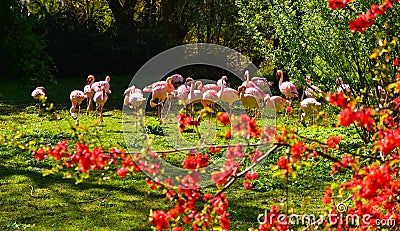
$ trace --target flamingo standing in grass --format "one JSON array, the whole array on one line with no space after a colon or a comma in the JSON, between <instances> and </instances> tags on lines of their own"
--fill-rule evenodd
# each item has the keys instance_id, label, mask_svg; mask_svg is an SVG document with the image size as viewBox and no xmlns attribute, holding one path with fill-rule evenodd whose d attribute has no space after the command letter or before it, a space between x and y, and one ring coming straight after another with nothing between
<instances>
[{"instance_id":1,"label":"flamingo standing in grass","mask_svg":"<svg viewBox=\"0 0 400 231\"><path fill-rule=\"evenodd\" d=\"M106 76L105 80L103 81L96 82L93 84L92 85L92 90L93 88L95 92L102 91L104 90L107 94L111 94L110 87L110 76Z\"/></svg>"},{"instance_id":2,"label":"flamingo standing in grass","mask_svg":"<svg viewBox=\"0 0 400 231\"><path fill-rule=\"evenodd\" d=\"M134 85L124 91L124 103L125 105L131 107L129 108L134 108L136 115L138 112L138 107L147 99L143 97L143 94L141 90L135 86Z\"/></svg>"},{"instance_id":3,"label":"flamingo standing in grass","mask_svg":"<svg viewBox=\"0 0 400 231\"><path fill-rule=\"evenodd\" d=\"M39 103L38 110L40 113L40 108L41 108L40 104L46 100L46 94L44 88L45 87L37 87L33 92L32 90L31 96L35 99L33 100L37 100Z\"/></svg>"},{"instance_id":4,"label":"flamingo standing in grass","mask_svg":"<svg viewBox=\"0 0 400 231\"><path fill-rule=\"evenodd\" d=\"M80 106L84 99L87 97L83 91L77 90L75 90L70 93L70 100L72 104L72 105L70 109L70 113L73 119L77 119L80 116ZM78 105L78 117L76 116L75 115L74 110L75 110Z\"/></svg>"},{"instance_id":5,"label":"flamingo standing in grass","mask_svg":"<svg viewBox=\"0 0 400 231\"><path fill-rule=\"evenodd\" d=\"M93 88L92 87L95 82L95 77L93 75L89 75L87 78L87 85L85 85L84 89L84 93L86 96L87 107L87 111L86 114L88 115L90 111L92 103L93 103L93 97L95 92Z\"/></svg>"},{"instance_id":6,"label":"flamingo standing in grass","mask_svg":"<svg viewBox=\"0 0 400 231\"><path fill-rule=\"evenodd\" d=\"M225 76L223 76L222 80L220 83L219 88L220 86L220 90L218 93L218 99L229 104L230 114L231 116L232 114L232 107L233 103L239 100L240 100L239 94L238 91L228 87L225 87L225 84L222 82L227 82L227 77Z\"/></svg>"},{"instance_id":7,"label":"flamingo standing in grass","mask_svg":"<svg viewBox=\"0 0 400 231\"><path fill-rule=\"evenodd\" d=\"M190 77L189 76L186 80L186 82L191 84L190 87L190 89L188 97L189 102L192 103L203 99L203 94L201 90L198 90L199 88L201 89L202 87L202 82L200 81L196 81L196 82ZM195 88L196 85L196 90Z\"/></svg>"},{"instance_id":8,"label":"flamingo standing in grass","mask_svg":"<svg viewBox=\"0 0 400 231\"><path fill-rule=\"evenodd\" d=\"M172 83L173 78L172 77L168 77L166 81L159 81L152 84L148 86L143 89L143 92L152 92L152 97L150 101L150 106L153 107L157 107L157 112L160 119L160 124L161 122L161 108L167 99L172 93L175 89ZM155 102L156 98L158 102L156 104ZM167 113L168 115L168 110Z\"/></svg>"},{"instance_id":9,"label":"flamingo standing in grass","mask_svg":"<svg viewBox=\"0 0 400 231\"><path fill-rule=\"evenodd\" d=\"M314 113L318 111L321 104L322 103L318 102L315 98L307 98L303 100L302 100L300 104L300 108L303 112L300 116L302 124L305 126L306 125L305 121L306 117L308 117L311 113L312 119L311 118L313 124L314 120Z\"/></svg>"},{"instance_id":10,"label":"flamingo standing in grass","mask_svg":"<svg viewBox=\"0 0 400 231\"><path fill-rule=\"evenodd\" d=\"M185 108L188 103L189 105L189 101L188 96L190 92L190 87L189 87L185 84L184 84L180 86L175 90L174 89L173 96L176 97L178 99L178 103L184 106Z\"/></svg>"},{"instance_id":11,"label":"flamingo standing in grass","mask_svg":"<svg viewBox=\"0 0 400 231\"><path fill-rule=\"evenodd\" d=\"M279 82L279 88L281 92L284 96L290 100L290 105L292 105L294 96L295 97L298 97L298 93L296 87L292 82L288 81L283 82L283 72L280 70L278 70L276 74L276 78L280 77Z\"/></svg>"},{"instance_id":12,"label":"flamingo standing in grass","mask_svg":"<svg viewBox=\"0 0 400 231\"><path fill-rule=\"evenodd\" d=\"M243 86L238 87L239 97L242 103L249 111L253 109L255 110L260 108L259 104L257 100L254 95L248 92L245 91L247 90L246 86L241 85Z\"/></svg>"},{"instance_id":13,"label":"flamingo standing in grass","mask_svg":"<svg viewBox=\"0 0 400 231\"><path fill-rule=\"evenodd\" d=\"M100 121L103 122L103 111L104 105L108 99L108 95L106 91L102 86L100 89L100 91L96 91L96 92L94 95L93 100L95 101L96 105L96 110L94 114L96 114L96 118L99 112L100 114Z\"/></svg>"},{"instance_id":14,"label":"flamingo standing in grass","mask_svg":"<svg viewBox=\"0 0 400 231\"><path fill-rule=\"evenodd\" d=\"M270 110L274 110L279 111L284 109L287 105L289 103L288 100L287 100L280 96L271 96L267 95L264 102L264 108Z\"/></svg>"}]
</instances>

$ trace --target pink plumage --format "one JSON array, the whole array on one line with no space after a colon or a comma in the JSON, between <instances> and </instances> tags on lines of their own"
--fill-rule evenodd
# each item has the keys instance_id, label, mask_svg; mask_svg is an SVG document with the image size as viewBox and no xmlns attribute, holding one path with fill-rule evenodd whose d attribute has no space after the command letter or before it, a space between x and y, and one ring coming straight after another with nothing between
<instances>
[{"instance_id":1,"label":"pink plumage","mask_svg":"<svg viewBox=\"0 0 400 231\"><path fill-rule=\"evenodd\" d=\"M80 106L84 99L87 97L83 91L77 90L75 90L70 93L70 100L72 104L71 109L70 107L70 112L71 116L75 119L77 118L74 113L74 111L78 105L78 117L80 114Z\"/></svg>"},{"instance_id":2,"label":"pink plumage","mask_svg":"<svg viewBox=\"0 0 400 231\"><path fill-rule=\"evenodd\" d=\"M94 94L94 98L93 99L96 104L96 112L95 110L96 117L99 112L100 114L100 121L103 122L103 111L104 105L108 99L108 96L104 89L103 91L98 91Z\"/></svg>"},{"instance_id":3,"label":"pink plumage","mask_svg":"<svg viewBox=\"0 0 400 231\"><path fill-rule=\"evenodd\" d=\"M220 91L218 93L218 99L229 104L230 111L230 115L232 115L232 107L233 103L241 99L239 97L238 91L235 90L231 88L225 87L225 84L222 82L226 82L227 78L228 77L224 76L221 81L219 87L220 87Z\"/></svg>"},{"instance_id":4,"label":"pink plumage","mask_svg":"<svg viewBox=\"0 0 400 231\"><path fill-rule=\"evenodd\" d=\"M40 113L41 103L40 101L42 101L46 100L46 94L44 88L45 87L37 87L36 89L32 91L31 95L34 99L35 100L39 101L38 109Z\"/></svg>"},{"instance_id":5,"label":"pink plumage","mask_svg":"<svg viewBox=\"0 0 400 231\"><path fill-rule=\"evenodd\" d=\"M277 77L280 76L279 84L279 88L282 94L287 98L291 99L298 96L298 93L296 87L292 82L288 81L283 82L283 72L280 70L278 70L276 74Z\"/></svg>"},{"instance_id":6,"label":"pink plumage","mask_svg":"<svg viewBox=\"0 0 400 231\"><path fill-rule=\"evenodd\" d=\"M87 112L85 113L89 114L91 107L91 106L93 102L93 98L95 91L93 85L95 82L95 77L93 75L89 75L87 78L87 85L85 85L84 90L84 94L86 95L87 107Z\"/></svg>"},{"instance_id":7,"label":"pink plumage","mask_svg":"<svg viewBox=\"0 0 400 231\"><path fill-rule=\"evenodd\" d=\"M32 91L31 95L35 100L39 100L42 95L44 96L46 95L44 89L44 87L38 87L33 91Z\"/></svg>"},{"instance_id":8,"label":"pink plumage","mask_svg":"<svg viewBox=\"0 0 400 231\"><path fill-rule=\"evenodd\" d=\"M288 103L288 101L282 97L278 96L271 96L267 95L265 99L265 104L264 108L268 109L269 110L274 110L279 111L285 108L285 107Z\"/></svg>"}]
</instances>

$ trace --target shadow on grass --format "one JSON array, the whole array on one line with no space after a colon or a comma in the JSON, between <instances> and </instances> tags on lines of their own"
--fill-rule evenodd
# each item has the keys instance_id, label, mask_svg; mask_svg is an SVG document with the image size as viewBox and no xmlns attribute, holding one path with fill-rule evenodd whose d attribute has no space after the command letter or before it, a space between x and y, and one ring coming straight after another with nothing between
<instances>
[{"instance_id":1,"label":"shadow on grass","mask_svg":"<svg viewBox=\"0 0 400 231\"><path fill-rule=\"evenodd\" d=\"M15 230L20 226L32 224L38 230L86 230L90 229L113 230L136 230L150 230L147 219L150 209L156 209L165 208L164 196L160 194L147 193L144 180L130 179L117 179L100 184L87 181L76 185L74 179L65 179L59 174L44 176L38 170L21 170L1 166L0 171L0 205L0 215L6 214L6 218L0 222L0 229L7 230Z\"/></svg>"}]
</instances>

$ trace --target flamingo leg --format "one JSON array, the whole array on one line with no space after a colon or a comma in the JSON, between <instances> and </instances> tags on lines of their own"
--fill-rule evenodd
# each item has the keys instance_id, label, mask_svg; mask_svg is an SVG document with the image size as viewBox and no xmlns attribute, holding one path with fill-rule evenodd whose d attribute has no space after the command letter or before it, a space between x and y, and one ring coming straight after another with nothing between
<instances>
[{"instance_id":1,"label":"flamingo leg","mask_svg":"<svg viewBox=\"0 0 400 231\"><path fill-rule=\"evenodd\" d=\"M100 105L100 122L103 122L103 105Z\"/></svg>"}]
</instances>

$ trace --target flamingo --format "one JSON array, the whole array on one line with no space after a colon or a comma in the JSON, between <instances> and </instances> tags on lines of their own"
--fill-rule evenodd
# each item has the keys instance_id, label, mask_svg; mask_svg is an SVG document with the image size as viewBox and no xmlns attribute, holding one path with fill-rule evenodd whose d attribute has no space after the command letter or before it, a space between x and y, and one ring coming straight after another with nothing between
<instances>
[{"instance_id":1,"label":"flamingo","mask_svg":"<svg viewBox=\"0 0 400 231\"><path fill-rule=\"evenodd\" d=\"M220 83L219 88L220 86L220 90L217 95L218 95L218 99L229 104L230 114L231 116L232 114L232 107L233 103L241 99L239 97L238 91L228 87L225 87L224 80L226 83L227 77L225 76L223 76Z\"/></svg>"},{"instance_id":2,"label":"flamingo","mask_svg":"<svg viewBox=\"0 0 400 231\"><path fill-rule=\"evenodd\" d=\"M93 96L95 91L94 90L92 87L95 82L95 77L93 75L89 75L87 78L87 85L85 85L84 89L84 93L86 96L87 106L87 110L86 114L88 115L90 111L92 103L93 103Z\"/></svg>"},{"instance_id":3,"label":"flamingo","mask_svg":"<svg viewBox=\"0 0 400 231\"><path fill-rule=\"evenodd\" d=\"M34 90L32 91L31 96L35 99L33 100L37 100L39 103L38 109L40 113L40 105L42 101L43 103L46 99L46 94L44 88L44 87L39 86L41 87L38 87Z\"/></svg>"},{"instance_id":4,"label":"flamingo","mask_svg":"<svg viewBox=\"0 0 400 231\"><path fill-rule=\"evenodd\" d=\"M166 81L159 81L152 84L148 86L143 89L143 92L152 92L152 98L150 101L150 106L153 107L157 107L157 109L158 115L160 119L160 123L162 122L161 119L161 108L167 99L172 93L175 89L175 88L172 83L173 77L168 77ZM157 98L158 102L156 103L154 102ZM167 113L168 115L168 110Z\"/></svg>"},{"instance_id":5,"label":"flamingo","mask_svg":"<svg viewBox=\"0 0 400 231\"><path fill-rule=\"evenodd\" d=\"M316 96L321 97L322 97L322 90L316 86L311 84L311 78L310 76L306 76L306 82L308 86L306 87L305 91L305 95L309 98L316 98Z\"/></svg>"},{"instance_id":6,"label":"flamingo","mask_svg":"<svg viewBox=\"0 0 400 231\"><path fill-rule=\"evenodd\" d=\"M148 86L143 89L143 92L152 92L153 89L159 86L163 86L168 94L171 94L175 89L174 85L172 83L173 77L169 77L165 80L167 81L160 81L153 83L152 84Z\"/></svg>"},{"instance_id":7,"label":"flamingo","mask_svg":"<svg viewBox=\"0 0 400 231\"><path fill-rule=\"evenodd\" d=\"M268 109L269 110L274 110L278 111L283 110L288 103L289 103L288 100L287 100L280 96L271 96L267 95L264 102L264 108Z\"/></svg>"},{"instance_id":8,"label":"flamingo","mask_svg":"<svg viewBox=\"0 0 400 231\"><path fill-rule=\"evenodd\" d=\"M111 76L106 76L105 80L103 81L96 82L92 85L92 89L93 88L95 92L102 91L104 90L107 94L111 94L110 86L110 82L109 84L111 78L109 77Z\"/></svg>"},{"instance_id":9,"label":"flamingo","mask_svg":"<svg viewBox=\"0 0 400 231\"><path fill-rule=\"evenodd\" d=\"M184 107L188 104L189 104L188 96L190 91L190 87L189 87L185 84L184 84L180 86L173 92L173 96L177 98L179 103L180 104L184 105Z\"/></svg>"},{"instance_id":10,"label":"flamingo","mask_svg":"<svg viewBox=\"0 0 400 231\"><path fill-rule=\"evenodd\" d=\"M350 88L349 84L344 84L344 81L340 78L336 80L337 86L337 92L341 94L345 94L351 92L351 86Z\"/></svg>"},{"instance_id":11,"label":"flamingo","mask_svg":"<svg viewBox=\"0 0 400 231\"><path fill-rule=\"evenodd\" d=\"M319 102L314 98L307 98L303 100L302 100L300 104L300 109L304 112L300 114L302 124L305 126L305 121L306 117L310 114L312 114L312 123L314 118L313 114L318 111L319 107L322 104Z\"/></svg>"},{"instance_id":12,"label":"flamingo","mask_svg":"<svg viewBox=\"0 0 400 231\"><path fill-rule=\"evenodd\" d=\"M276 78L278 78L280 75L279 84L279 88L281 92L286 98L290 99L290 105L292 105L293 99L293 98L298 96L298 93L296 87L292 82L288 81L283 82L283 72L280 70L278 70L276 74Z\"/></svg>"},{"instance_id":13,"label":"flamingo","mask_svg":"<svg viewBox=\"0 0 400 231\"><path fill-rule=\"evenodd\" d=\"M198 101L203 99L203 94L200 89L199 91L198 88L202 87L202 82L200 81L196 81L196 82L190 77L189 76L186 80L186 82L191 84L190 89L189 96L188 94L188 99L190 103ZM197 88L196 90L195 88L195 84L197 87Z\"/></svg>"},{"instance_id":14,"label":"flamingo","mask_svg":"<svg viewBox=\"0 0 400 231\"><path fill-rule=\"evenodd\" d=\"M259 109L260 107L258 101L253 94L250 93L245 90L247 90L246 86L243 86L243 85L238 88L239 96L240 99L243 105L249 109L249 111L252 109Z\"/></svg>"},{"instance_id":15,"label":"flamingo","mask_svg":"<svg viewBox=\"0 0 400 231\"><path fill-rule=\"evenodd\" d=\"M227 83L222 80L223 78L227 78L226 76L222 76L222 78L217 81L217 84L206 84L202 86L200 90L201 90L201 92L205 93L206 91L211 90L218 92L220 91L220 87L218 87L222 84L226 85L225 86L225 87L229 87L229 83Z\"/></svg>"},{"instance_id":16,"label":"flamingo","mask_svg":"<svg viewBox=\"0 0 400 231\"><path fill-rule=\"evenodd\" d=\"M254 88L255 87L259 88L258 87L254 82L250 81L250 75L248 70L246 70L244 74L245 80L242 84L241 86L245 86L246 88L250 87Z\"/></svg>"},{"instance_id":17,"label":"flamingo","mask_svg":"<svg viewBox=\"0 0 400 231\"><path fill-rule=\"evenodd\" d=\"M103 122L103 109L104 105L108 99L108 95L105 89L104 88L99 91L95 91L97 92L94 94L93 100L95 101L96 105L96 110L93 115L96 114L96 118L100 110L100 121Z\"/></svg>"},{"instance_id":18,"label":"flamingo","mask_svg":"<svg viewBox=\"0 0 400 231\"><path fill-rule=\"evenodd\" d=\"M80 115L80 106L83 101L87 96L83 91L77 90L75 90L70 93L70 100L72 104L72 105L70 109L70 113L73 119L77 119L77 116L75 116L74 111L78 105L78 118Z\"/></svg>"},{"instance_id":19,"label":"flamingo","mask_svg":"<svg viewBox=\"0 0 400 231\"><path fill-rule=\"evenodd\" d=\"M269 82L266 78L258 77L253 77L251 80L257 87L264 91L265 90L272 85L271 82Z\"/></svg>"},{"instance_id":20,"label":"flamingo","mask_svg":"<svg viewBox=\"0 0 400 231\"><path fill-rule=\"evenodd\" d=\"M177 88L185 83L185 81L183 77L184 76L182 76L178 74L175 74L171 76L172 80L171 82L175 88Z\"/></svg>"},{"instance_id":21,"label":"flamingo","mask_svg":"<svg viewBox=\"0 0 400 231\"><path fill-rule=\"evenodd\" d=\"M125 105L131 107L129 108L134 108L136 115L138 111L138 107L147 99L143 97L143 94L141 90L135 86L134 85L124 91L124 103Z\"/></svg>"}]
</instances>

